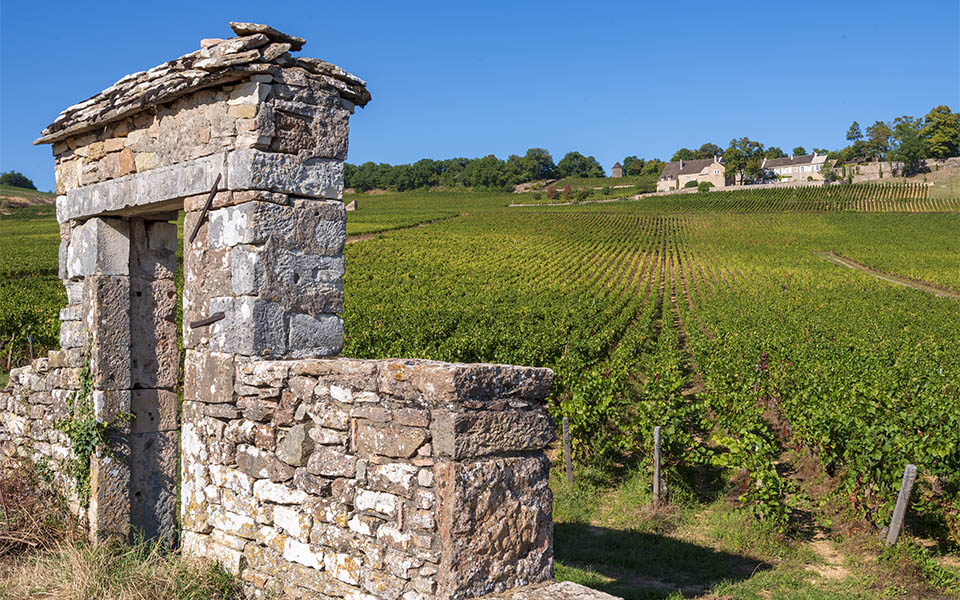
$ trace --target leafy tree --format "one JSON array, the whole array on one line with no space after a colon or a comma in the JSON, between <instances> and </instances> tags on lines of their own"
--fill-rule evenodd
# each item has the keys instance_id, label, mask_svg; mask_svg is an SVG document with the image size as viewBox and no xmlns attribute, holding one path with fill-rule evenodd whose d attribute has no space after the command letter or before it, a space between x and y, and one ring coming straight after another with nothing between
<instances>
[{"instance_id":1,"label":"leafy tree","mask_svg":"<svg viewBox=\"0 0 960 600\"><path fill-rule=\"evenodd\" d=\"M684 184L684 189L689 188L694 188L698 187L698 182L695 180L691 180Z\"/></svg>"},{"instance_id":2,"label":"leafy tree","mask_svg":"<svg viewBox=\"0 0 960 600\"><path fill-rule=\"evenodd\" d=\"M863 139L863 135L859 123L856 121L854 121L848 130L846 134L846 139L852 142L855 142Z\"/></svg>"},{"instance_id":3,"label":"leafy tree","mask_svg":"<svg viewBox=\"0 0 960 600\"><path fill-rule=\"evenodd\" d=\"M909 176L918 173L922 167L922 161L927 156L929 149L928 141L921 133L923 121L909 116L903 116L896 119L893 123L893 135L894 145L889 154L892 159L902 164L904 174Z\"/></svg>"},{"instance_id":4,"label":"leafy tree","mask_svg":"<svg viewBox=\"0 0 960 600\"><path fill-rule=\"evenodd\" d=\"M833 183L841 178L834 168L835 162L828 160L823 163L820 172L824 180L825 184Z\"/></svg>"},{"instance_id":5,"label":"leafy tree","mask_svg":"<svg viewBox=\"0 0 960 600\"><path fill-rule=\"evenodd\" d=\"M631 171L631 166L635 163L639 163L636 168L638 171L642 169L644 160L635 156L630 155L624 158L620 161L625 175L629 174L633 174Z\"/></svg>"},{"instance_id":6,"label":"leafy tree","mask_svg":"<svg viewBox=\"0 0 960 600\"><path fill-rule=\"evenodd\" d=\"M798 146L794 148L792 152L793 156L803 156L807 154L806 149L802 146Z\"/></svg>"},{"instance_id":7,"label":"leafy tree","mask_svg":"<svg viewBox=\"0 0 960 600\"><path fill-rule=\"evenodd\" d=\"M593 156L586 157L578 152L569 152L560 161L557 165L558 174L562 177L603 177L605 173L602 167Z\"/></svg>"},{"instance_id":8,"label":"leafy tree","mask_svg":"<svg viewBox=\"0 0 960 600\"><path fill-rule=\"evenodd\" d=\"M814 147L813 150L816 154L821 155L828 155L832 152L830 150L823 148L818 148Z\"/></svg>"},{"instance_id":9,"label":"leafy tree","mask_svg":"<svg viewBox=\"0 0 960 600\"><path fill-rule=\"evenodd\" d=\"M646 175L654 175L658 176L662 171L665 164L664 162L658 159L650 159L645 162L641 171L641 174Z\"/></svg>"},{"instance_id":10,"label":"leafy tree","mask_svg":"<svg viewBox=\"0 0 960 600\"><path fill-rule=\"evenodd\" d=\"M702 181L697 184L698 193L704 193L709 192L710 188L714 187L713 182L706 181Z\"/></svg>"},{"instance_id":11,"label":"leafy tree","mask_svg":"<svg viewBox=\"0 0 960 600\"><path fill-rule=\"evenodd\" d=\"M866 156L877 161L884 156L890 149L890 141L893 132L889 126L882 121L877 121L866 129L867 139L865 143L865 152Z\"/></svg>"},{"instance_id":12,"label":"leafy tree","mask_svg":"<svg viewBox=\"0 0 960 600\"><path fill-rule=\"evenodd\" d=\"M32 190L36 190L35 184L28 178L19 172L11 170L0 174L0 185L5 185L23 188Z\"/></svg>"},{"instance_id":13,"label":"leafy tree","mask_svg":"<svg viewBox=\"0 0 960 600\"><path fill-rule=\"evenodd\" d=\"M772 159L779 158L783 158L787 156L785 152L781 148L777 147L770 147L765 150L763 154L765 158Z\"/></svg>"},{"instance_id":14,"label":"leafy tree","mask_svg":"<svg viewBox=\"0 0 960 600\"><path fill-rule=\"evenodd\" d=\"M943 104L932 109L925 117L921 134L928 141L929 149L929 157L938 158L947 158L960 154L960 114L951 112L950 108Z\"/></svg>"},{"instance_id":15,"label":"leafy tree","mask_svg":"<svg viewBox=\"0 0 960 600\"><path fill-rule=\"evenodd\" d=\"M671 159L672 162L683 160L685 161L694 160L696 156L694 151L687 148L682 148L675 152L675 153Z\"/></svg>"},{"instance_id":16,"label":"leafy tree","mask_svg":"<svg viewBox=\"0 0 960 600\"><path fill-rule=\"evenodd\" d=\"M733 139L723 156L726 167L725 174L728 178L736 176L738 183L742 184L746 178L758 179L762 177L761 166L763 159L764 146L760 143L745 137L738 139Z\"/></svg>"},{"instance_id":17,"label":"leafy tree","mask_svg":"<svg viewBox=\"0 0 960 600\"><path fill-rule=\"evenodd\" d=\"M722 148L709 142L702 145L699 149L694 152L694 159L711 159L722 154Z\"/></svg>"},{"instance_id":18,"label":"leafy tree","mask_svg":"<svg viewBox=\"0 0 960 600\"><path fill-rule=\"evenodd\" d=\"M542 148L530 148L526 153L519 163L520 170L519 175L519 180L525 182L553 178L556 176L557 168L550 153L546 150Z\"/></svg>"}]
</instances>

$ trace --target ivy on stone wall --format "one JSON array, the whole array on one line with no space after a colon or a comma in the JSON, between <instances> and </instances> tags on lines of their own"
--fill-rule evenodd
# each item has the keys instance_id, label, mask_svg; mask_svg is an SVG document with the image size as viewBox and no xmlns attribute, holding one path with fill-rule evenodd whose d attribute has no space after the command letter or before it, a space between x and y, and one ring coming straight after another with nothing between
<instances>
[{"instance_id":1,"label":"ivy on stone wall","mask_svg":"<svg viewBox=\"0 0 960 600\"><path fill-rule=\"evenodd\" d=\"M74 457L65 461L63 472L73 483L75 491L82 506L86 508L89 504L91 492L90 477L90 459L98 450L108 455L113 455L109 446L108 435L111 429L129 422L134 417L130 412L122 413L108 422L98 420L95 415L93 400L93 382L89 360L86 359L80 373L80 388L70 395L67 401L70 416L57 424L57 429L67 435Z\"/></svg>"}]
</instances>

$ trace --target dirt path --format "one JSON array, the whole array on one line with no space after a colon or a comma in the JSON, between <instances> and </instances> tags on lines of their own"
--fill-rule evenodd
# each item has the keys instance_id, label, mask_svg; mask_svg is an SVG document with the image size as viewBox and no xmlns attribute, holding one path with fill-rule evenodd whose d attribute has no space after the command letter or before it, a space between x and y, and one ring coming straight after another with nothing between
<instances>
[{"instance_id":1,"label":"dirt path","mask_svg":"<svg viewBox=\"0 0 960 600\"><path fill-rule=\"evenodd\" d=\"M939 286L931 283L882 272L871 268L856 261L833 252L826 253L816 253L822 258L835 264L862 271L884 281L927 292L940 297L948 297L960 300L960 292Z\"/></svg>"},{"instance_id":2,"label":"dirt path","mask_svg":"<svg viewBox=\"0 0 960 600\"><path fill-rule=\"evenodd\" d=\"M458 217L467 216L468 213L461 213L461 214L444 217L421 222L413 225L384 230L372 233L359 234L348 236L346 242L348 244L370 239L372 239L382 234L406 230L428 226Z\"/></svg>"}]
</instances>

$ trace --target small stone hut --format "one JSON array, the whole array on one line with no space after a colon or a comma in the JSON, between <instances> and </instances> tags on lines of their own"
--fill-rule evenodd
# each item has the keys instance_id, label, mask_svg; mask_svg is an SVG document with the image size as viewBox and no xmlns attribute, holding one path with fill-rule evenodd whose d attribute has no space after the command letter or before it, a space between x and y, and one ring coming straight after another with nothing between
<instances>
[{"instance_id":1,"label":"small stone hut","mask_svg":"<svg viewBox=\"0 0 960 600\"><path fill-rule=\"evenodd\" d=\"M345 225L342 191L350 114L371 100L364 81L325 61L292 56L306 41L263 25L231 22L236 38L204 40L195 52L122 79L102 92L63 111L36 142L52 144L56 164L61 277L69 302L61 312L61 348L11 373L9 386L0 392L0 452L45 465L95 539L145 537L179 544L185 553L213 558L240 578L250 596L406 600L475 597L550 580L552 573L552 498L544 449L554 436L554 424L544 409L553 374L547 369L410 360L360 360L337 357L345 340L342 321ZM79 456L60 425L89 414L104 426L109 441L90 456ZM181 390L176 320L177 214L183 209L183 385Z\"/></svg>"}]
</instances>

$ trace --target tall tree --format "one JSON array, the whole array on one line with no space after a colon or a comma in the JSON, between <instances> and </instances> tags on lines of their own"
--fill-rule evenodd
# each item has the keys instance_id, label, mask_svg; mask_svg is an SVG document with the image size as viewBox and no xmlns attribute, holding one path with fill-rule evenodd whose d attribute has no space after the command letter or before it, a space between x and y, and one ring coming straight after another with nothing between
<instances>
[{"instance_id":1,"label":"tall tree","mask_svg":"<svg viewBox=\"0 0 960 600\"><path fill-rule=\"evenodd\" d=\"M711 159L722 154L723 150L717 145L708 142L702 145L699 149L694 152L694 159Z\"/></svg>"},{"instance_id":2,"label":"tall tree","mask_svg":"<svg viewBox=\"0 0 960 600\"><path fill-rule=\"evenodd\" d=\"M731 140L730 144L723 156L726 167L726 177L736 176L738 183L742 184L746 178L755 179L760 179L762 175L762 166L764 146L760 143L744 137Z\"/></svg>"},{"instance_id":3,"label":"tall tree","mask_svg":"<svg viewBox=\"0 0 960 600\"><path fill-rule=\"evenodd\" d=\"M626 157L622 159L621 164L623 171L625 175L633 174L632 171L632 167L638 170L641 170L643 165L644 160L632 155ZM633 167L634 163L637 163L635 167Z\"/></svg>"},{"instance_id":4,"label":"tall tree","mask_svg":"<svg viewBox=\"0 0 960 600\"><path fill-rule=\"evenodd\" d=\"M806 149L802 146L798 146L794 148L792 152L793 156L803 156L807 154Z\"/></svg>"},{"instance_id":5,"label":"tall tree","mask_svg":"<svg viewBox=\"0 0 960 600\"><path fill-rule=\"evenodd\" d=\"M561 177L604 177L604 171L602 167L593 156L585 156L578 152L569 152L560 161L557 165L557 169Z\"/></svg>"},{"instance_id":6,"label":"tall tree","mask_svg":"<svg viewBox=\"0 0 960 600\"><path fill-rule=\"evenodd\" d=\"M863 139L863 135L859 123L856 121L854 121L848 130L846 134L846 139L852 142L858 141Z\"/></svg>"},{"instance_id":7,"label":"tall tree","mask_svg":"<svg viewBox=\"0 0 960 600\"><path fill-rule=\"evenodd\" d=\"M769 147L763 152L764 157L769 159L782 158L786 157L787 155L781 148L777 147Z\"/></svg>"},{"instance_id":8,"label":"tall tree","mask_svg":"<svg viewBox=\"0 0 960 600\"><path fill-rule=\"evenodd\" d=\"M868 157L874 160L879 160L890 150L890 140L893 133L889 125L882 121L877 121L866 129L867 139L865 143L865 152Z\"/></svg>"},{"instance_id":9,"label":"tall tree","mask_svg":"<svg viewBox=\"0 0 960 600\"><path fill-rule=\"evenodd\" d=\"M675 153L671 159L672 162L674 162L682 160L686 161L690 160L694 160L696 156L694 151L687 148L682 148L675 152Z\"/></svg>"},{"instance_id":10,"label":"tall tree","mask_svg":"<svg viewBox=\"0 0 960 600\"><path fill-rule=\"evenodd\" d=\"M927 157L929 145L927 139L921 134L922 120L907 116L903 116L896 119L893 123L893 134L894 146L890 153L891 158L902 163L904 175L913 175L920 171L923 159Z\"/></svg>"},{"instance_id":11,"label":"tall tree","mask_svg":"<svg viewBox=\"0 0 960 600\"><path fill-rule=\"evenodd\" d=\"M534 181L556 177L556 167L551 155L546 149L540 148L530 148L519 162L520 170L520 181Z\"/></svg>"},{"instance_id":12,"label":"tall tree","mask_svg":"<svg viewBox=\"0 0 960 600\"><path fill-rule=\"evenodd\" d=\"M944 158L960 155L960 114L951 112L951 108L941 105L934 108L925 116L924 123L921 133L928 142L929 146L929 157Z\"/></svg>"}]
</instances>

